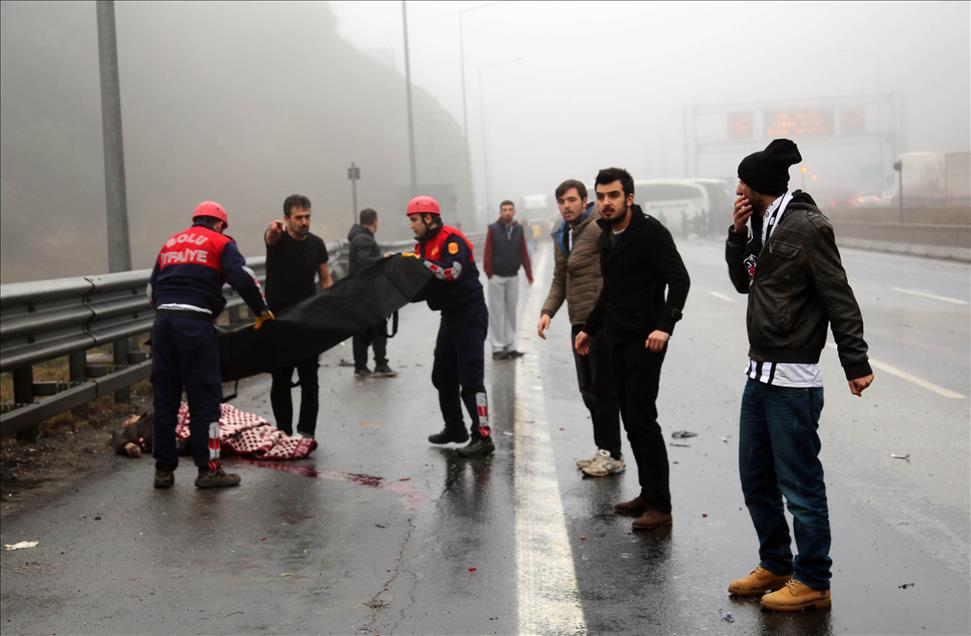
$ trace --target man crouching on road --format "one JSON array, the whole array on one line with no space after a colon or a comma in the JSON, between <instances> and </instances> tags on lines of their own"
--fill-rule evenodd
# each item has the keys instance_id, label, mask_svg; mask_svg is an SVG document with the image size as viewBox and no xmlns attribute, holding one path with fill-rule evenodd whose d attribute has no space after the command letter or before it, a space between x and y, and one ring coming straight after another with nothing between
<instances>
[{"instance_id":1,"label":"man crouching on road","mask_svg":"<svg viewBox=\"0 0 971 636\"><path fill-rule=\"evenodd\" d=\"M859 396L873 381L861 313L842 266L832 226L809 195L801 191L788 192L789 167L803 160L794 142L786 139L776 139L763 151L746 156L739 165L733 226L729 230L725 253L730 278L738 293L748 294L747 320L749 345L748 379L742 396L739 441L739 469L744 498L758 536L760 563L748 576L732 581L728 589L733 595L760 596L762 608L784 611L831 607L830 524L817 429L823 404L823 384L818 363L830 322L851 394ZM789 528L783 510L783 495L792 514L798 554L793 560ZM752 219L751 238L745 225Z\"/></svg>"},{"instance_id":2,"label":"man crouching on road","mask_svg":"<svg viewBox=\"0 0 971 636\"><path fill-rule=\"evenodd\" d=\"M468 445L457 450L462 457L484 456L494 452L495 448L488 421L488 407L484 382L484 348L488 325L488 313L471 243L460 231L442 224L440 206L431 196L417 196L409 202L406 213L417 242L415 253L436 277L425 288L425 298L431 310L441 310L441 321L435 345L432 381L439 393L439 402L445 425L443 430L428 437L430 443L465 442L470 437L464 426L462 411L463 401L471 419L471 439Z\"/></svg>"},{"instance_id":3,"label":"man crouching on road","mask_svg":"<svg viewBox=\"0 0 971 636\"><path fill-rule=\"evenodd\" d=\"M637 467L640 492L634 499L615 505L616 513L639 516L631 525L635 531L672 525L669 467L666 447L657 418L656 402L662 365L675 324L681 317L690 284L689 275L670 233L659 221L645 214L634 202L634 182L628 171L618 168L600 170L596 178L595 189L601 218L598 223L602 230L598 245L603 279L603 288L583 328L576 336L575 348L579 354L588 356L592 339L603 329L609 346L611 367L622 419Z\"/></svg>"}]
</instances>

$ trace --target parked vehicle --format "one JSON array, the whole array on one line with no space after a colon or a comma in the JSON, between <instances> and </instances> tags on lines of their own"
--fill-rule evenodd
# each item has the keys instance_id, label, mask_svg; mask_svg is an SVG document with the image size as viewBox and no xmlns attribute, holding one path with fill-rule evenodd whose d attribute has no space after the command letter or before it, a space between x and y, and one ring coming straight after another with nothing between
<instances>
[{"instance_id":1,"label":"parked vehicle","mask_svg":"<svg viewBox=\"0 0 971 636\"><path fill-rule=\"evenodd\" d=\"M650 179L635 182L635 200L645 212L657 218L673 232L686 236L692 233L703 234L707 231L708 215L713 206L707 187L691 179Z\"/></svg>"},{"instance_id":2,"label":"parked vehicle","mask_svg":"<svg viewBox=\"0 0 971 636\"><path fill-rule=\"evenodd\" d=\"M895 173L893 186L884 193L892 198L894 204L900 204L901 196L906 207L968 206L971 199L969 165L971 161L971 153L910 152L899 155L894 165Z\"/></svg>"}]
</instances>

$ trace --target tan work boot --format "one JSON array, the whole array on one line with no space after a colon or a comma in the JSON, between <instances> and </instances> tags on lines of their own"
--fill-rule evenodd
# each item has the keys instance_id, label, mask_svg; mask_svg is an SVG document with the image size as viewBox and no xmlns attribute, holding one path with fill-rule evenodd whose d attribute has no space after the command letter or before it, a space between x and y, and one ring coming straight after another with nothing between
<instances>
[{"instance_id":1,"label":"tan work boot","mask_svg":"<svg viewBox=\"0 0 971 636\"><path fill-rule=\"evenodd\" d=\"M742 596L761 596L785 586L790 579L792 575L778 575L758 565L749 575L732 581L728 587L730 594Z\"/></svg>"},{"instance_id":2,"label":"tan work boot","mask_svg":"<svg viewBox=\"0 0 971 636\"><path fill-rule=\"evenodd\" d=\"M777 611L799 611L810 608L819 609L831 608L831 590L815 590L792 577L781 589L763 596L760 602L762 608Z\"/></svg>"},{"instance_id":3,"label":"tan work boot","mask_svg":"<svg viewBox=\"0 0 971 636\"><path fill-rule=\"evenodd\" d=\"M661 527L671 526L673 522L673 518L670 512L665 512L649 509L632 522L632 530L649 530Z\"/></svg>"},{"instance_id":4,"label":"tan work boot","mask_svg":"<svg viewBox=\"0 0 971 636\"><path fill-rule=\"evenodd\" d=\"M638 496L630 500L616 504L614 507L615 512L623 515L638 516L642 514L647 510L648 506L646 502Z\"/></svg>"}]
</instances>

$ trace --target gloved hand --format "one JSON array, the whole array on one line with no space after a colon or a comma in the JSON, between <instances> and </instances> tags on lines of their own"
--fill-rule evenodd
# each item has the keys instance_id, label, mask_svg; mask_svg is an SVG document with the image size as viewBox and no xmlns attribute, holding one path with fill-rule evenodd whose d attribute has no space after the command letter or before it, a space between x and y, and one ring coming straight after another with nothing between
<instances>
[{"instance_id":1,"label":"gloved hand","mask_svg":"<svg viewBox=\"0 0 971 636\"><path fill-rule=\"evenodd\" d=\"M262 327L264 323L271 320L275 320L275 315L270 311L268 311L256 317L254 326L254 330L258 330Z\"/></svg>"}]
</instances>

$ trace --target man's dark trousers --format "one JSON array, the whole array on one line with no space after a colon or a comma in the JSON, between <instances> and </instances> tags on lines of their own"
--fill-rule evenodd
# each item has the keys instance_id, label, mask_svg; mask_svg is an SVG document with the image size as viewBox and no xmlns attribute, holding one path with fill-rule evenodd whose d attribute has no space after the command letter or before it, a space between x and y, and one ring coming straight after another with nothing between
<instances>
[{"instance_id":1,"label":"man's dark trousers","mask_svg":"<svg viewBox=\"0 0 971 636\"><path fill-rule=\"evenodd\" d=\"M640 495L650 509L665 512L671 512L671 499L669 485L669 468L666 446L658 423L656 406L661 368L667 347L657 354L645 348L645 339L613 341L610 346L611 363L622 418L637 466Z\"/></svg>"},{"instance_id":2,"label":"man's dark trousers","mask_svg":"<svg viewBox=\"0 0 971 636\"><path fill-rule=\"evenodd\" d=\"M386 326L384 323L354 336L352 340L355 370L360 370L367 367L368 355L368 347L373 347L375 366L387 365L386 348L387 341Z\"/></svg>"},{"instance_id":3,"label":"man's dark trousers","mask_svg":"<svg viewBox=\"0 0 971 636\"><path fill-rule=\"evenodd\" d=\"M621 458L620 420L619 407L614 386L611 380L609 349L604 330L590 339L588 356L580 356L573 347L576 336L582 329L584 325L572 325L570 346L573 351L579 388L583 402L590 412L594 431L594 438L597 448L609 451L614 458Z\"/></svg>"},{"instance_id":4,"label":"man's dark trousers","mask_svg":"<svg viewBox=\"0 0 971 636\"><path fill-rule=\"evenodd\" d=\"M463 401L471 419L470 431L473 439L481 437L476 402L476 393L485 393L484 378L484 348L488 325L488 313L485 303L480 301L442 312L441 322L435 346L432 382L439 394L439 402L446 428L462 428L462 405Z\"/></svg>"},{"instance_id":5,"label":"man's dark trousers","mask_svg":"<svg viewBox=\"0 0 971 636\"><path fill-rule=\"evenodd\" d=\"M314 436L319 405L318 355L295 364L282 367L272 372L271 403L277 427L287 435L292 435L293 406L291 392L293 371L296 369L301 390L301 402L297 429L300 434L306 436Z\"/></svg>"},{"instance_id":6,"label":"man's dark trousers","mask_svg":"<svg viewBox=\"0 0 971 636\"><path fill-rule=\"evenodd\" d=\"M749 379L743 393L740 422L739 467L744 498L760 541L760 566L782 576L794 572L796 578L815 590L830 589L831 561L829 554L831 538L823 471L818 455L821 445L817 430L823 403L823 388L795 388L771 386ZM783 510L783 494L794 519L793 526L798 552L793 561L789 529Z\"/></svg>"},{"instance_id":7,"label":"man's dark trousers","mask_svg":"<svg viewBox=\"0 0 971 636\"><path fill-rule=\"evenodd\" d=\"M155 318L151 334L152 356L151 380L153 387L154 412L153 421L154 432L153 453L158 468L174 469L178 464L176 433L177 419L184 386L189 408L191 446L194 463L199 467L207 467L209 459L208 441L210 423L220 421L221 377L217 337L212 321L208 316L188 317L158 312Z\"/></svg>"}]
</instances>

